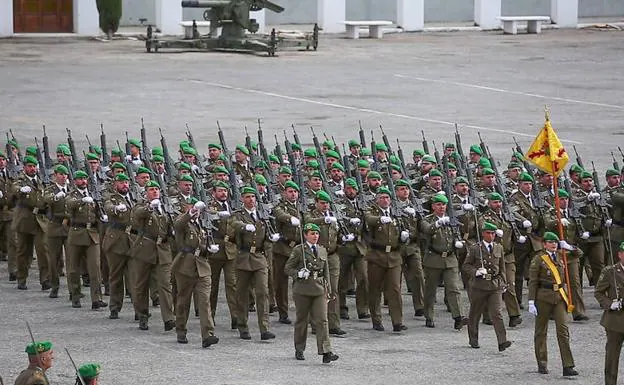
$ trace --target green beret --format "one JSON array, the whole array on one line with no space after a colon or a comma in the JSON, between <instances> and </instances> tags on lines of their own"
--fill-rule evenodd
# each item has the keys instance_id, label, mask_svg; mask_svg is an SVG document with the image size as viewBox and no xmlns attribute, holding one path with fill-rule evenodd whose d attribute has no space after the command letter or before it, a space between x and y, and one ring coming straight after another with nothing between
<instances>
[{"instance_id":1,"label":"green beret","mask_svg":"<svg viewBox=\"0 0 624 385\"><path fill-rule=\"evenodd\" d=\"M190 155L197 156L197 152L194 148L189 146L190 147L184 147L182 150L184 155Z\"/></svg>"},{"instance_id":2,"label":"green beret","mask_svg":"<svg viewBox=\"0 0 624 385\"><path fill-rule=\"evenodd\" d=\"M248 156L250 155L250 151L249 150L245 145L240 145L240 144L236 146L236 150L238 150L244 154Z\"/></svg>"},{"instance_id":3,"label":"green beret","mask_svg":"<svg viewBox=\"0 0 624 385\"><path fill-rule=\"evenodd\" d=\"M160 147L153 147L151 151L152 156L164 156L164 152L162 148Z\"/></svg>"},{"instance_id":4,"label":"green beret","mask_svg":"<svg viewBox=\"0 0 624 385\"><path fill-rule=\"evenodd\" d=\"M317 192L315 197L317 201L318 200L326 202L331 202L331 199L328 193L322 190Z\"/></svg>"},{"instance_id":5,"label":"green beret","mask_svg":"<svg viewBox=\"0 0 624 385\"><path fill-rule=\"evenodd\" d=\"M448 198L443 194L435 194L431 199L432 203L441 203L448 204Z\"/></svg>"},{"instance_id":6,"label":"green beret","mask_svg":"<svg viewBox=\"0 0 624 385\"><path fill-rule=\"evenodd\" d=\"M8 144L9 144L17 149L19 149L20 148L16 140L12 139L10 139L8 140Z\"/></svg>"},{"instance_id":7,"label":"green beret","mask_svg":"<svg viewBox=\"0 0 624 385\"><path fill-rule=\"evenodd\" d=\"M370 164L367 160L361 159L357 162L358 169L359 168L366 168L366 169L370 168Z\"/></svg>"},{"instance_id":8,"label":"green beret","mask_svg":"<svg viewBox=\"0 0 624 385\"><path fill-rule=\"evenodd\" d=\"M360 143L358 141L354 140L349 140L348 143L349 148L357 147L361 147Z\"/></svg>"},{"instance_id":9,"label":"green beret","mask_svg":"<svg viewBox=\"0 0 624 385\"><path fill-rule=\"evenodd\" d=\"M584 169L577 164L574 164L570 167L569 172L570 174L575 173L581 173L583 170Z\"/></svg>"},{"instance_id":10,"label":"green beret","mask_svg":"<svg viewBox=\"0 0 624 385\"><path fill-rule=\"evenodd\" d=\"M213 143L209 143L208 146L208 148L212 148L220 150L222 150L222 146L219 144Z\"/></svg>"},{"instance_id":11,"label":"green beret","mask_svg":"<svg viewBox=\"0 0 624 385\"><path fill-rule=\"evenodd\" d=\"M300 191L300 189L298 185L294 181L290 180L288 180L284 185L285 189L288 188L292 188L298 191Z\"/></svg>"},{"instance_id":12,"label":"green beret","mask_svg":"<svg viewBox=\"0 0 624 385\"><path fill-rule=\"evenodd\" d=\"M359 188L355 179L353 178L347 178L345 181L345 185L349 186L353 188L357 191L359 190Z\"/></svg>"},{"instance_id":13,"label":"green beret","mask_svg":"<svg viewBox=\"0 0 624 385\"><path fill-rule=\"evenodd\" d=\"M258 168L267 169L268 167L267 163L263 160L259 160L255 165L255 168L258 169Z\"/></svg>"},{"instance_id":14,"label":"green beret","mask_svg":"<svg viewBox=\"0 0 624 385\"><path fill-rule=\"evenodd\" d=\"M217 166L213 168L213 173L221 173L229 175L230 174L229 170L228 170L223 166Z\"/></svg>"},{"instance_id":15,"label":"green beret","mask_svg":"<svg viewBox=\"0 0 624 385\"><path fill-rule=\"evenodd\" d=\"M257 190L249 186L244 186L241 190L241 195L252 194L257 194Z\"/></svg>"},{"instance_id":16,"label":"green beret","mask_svg":"<svg viewBox=\"0 0 624 385\"><path fill-rule=\"evenodd\" d=\"M54 168L54 172L60 174L69 175L69 171L67 167L63 165L58 165Z\"/></svg>"},{"instance_id":17,"label":"green beret","mask_svg":"<svg viewBox=\"0 0 624 385\"><path fill-rule=\"evenodd\" d=\"M399 172L402 172L402 170L400 166L396 164L391 164L391 169Z\"/></svg>"},{"instance_id":18,"label":"green beret","mask_svg":"<svg viewBox=\"0 0 624 385\"><path fill-rule=\"evenodd\" d=\"M79 375L84 379L92 379L99 376L100 370L100 365L96 363L90 363L80 366L79 371Z\"/></svg>"},{"instance_id":19,"label":"green beret","mask_svg":"<svg viewBox=\"0 0 624 385\"><path fill-rule=\"evenodd\" d=\"M362 156L371 156L372 154L371 149L367 147L363 147L360 152Z\"/></svg>"},{"instance_id":20,"label":"green beret","mask_svg":"<svg viewBox=\"0 0 624 385\"><path fill-rule=\"evenodd\" d=\"M285 174L292 175L292 170L287 166L283 166L279 168L279 174Z\"/></svg>"},{"instance_id":21,"label":"green beret","mask_svg":"<svg viewBox=\"0 0 624 385\"><path fill-rule=\"evenodd\" d=\"M560 189L562 188L558 189L558 194L560 198L569 198L569 193L564 189Z\"/></svg>"},{"instance_id":22,"label":"green beret","mask_svg":"<svg viewBox=\"0 0 624 385\"><path fill-rule=\"evenodd\" d=\"M314 169L318 169L320 166L319 162L317 160L313 159L309 161L308 161L306 165L306 167L308 167Z\"/></svg>"},{"instance_id":23,"label":"green beret","mask_svg":"<svg viewBox=\"0 0 624 385\"><path fill-rule=\"evenodd\" d=\"M164 159L163 156L159 155L153 155L152 160L153 162L157 162L164 163Z\"/></svg>"},{"instance_id":24,"label":"green beret","mask_svg":"<svg viewBox=\"0 0 624 385\"><path fill-rule=\"evenodd\" d=\"M73 179L86 178L88 178L88 174L84 171L80 170L74 172Z\"/></svg>"},{"instance_id":25,"label":"green beret","mask_svg":"<svg viewBox=\"0 0 624 385\"><path fill-rule=\"evenodd\" d=\"M119 162L114 162L112 166L113 169L120 169L127 170L126 166L123 163Z\"/></svg>"},{"instance_id":26,"label":"green beret","mask_svg":"<svg viewBox=\"0 0 624 385\"><path fill-rule=\"evenodd\" d=\"M488 158L482 157L479 160L478 165L483 168L490 168L492 167L491 163Z\"/></svg>"},{"instance_id":27,"label":"green beret","mask_svg":"<svg viewBox=\"0 0 624 385\"><path fill-rule=\"evenodd\" d=\"M269 161L272 162L277 163L281 163L279 157L273 154L269 155Z\"/></svg>"},{"instance_id":28,"label":"green beret","mask_svg":"<svg viewBox=\"0 0 624 385\"><path fill-rule=\"evenodd\" d=\"M508 170L513 169L517 169L515 168L522 169L523 167L520 163L516 162L510 162L507 167Z\"/></svg>"},{"instance_id":29,"label":"green beret","mask_svg":"<svg viewBox=\"0 0 624 385\"><path fill-rule=\"evenodd\" d=\"M377 152L384 151L382 152L387 152L388 150L387 146L383 143L376 143L375 149Z\"/></svg>"},{"instance_id":30,"label":"green beret","mask_svg":"<svg viewBox=\"0 0 624 385\"><path fill-rule=\"evenodd\" d=\"M136 172L137 175L145 173L150 174L152 173L150 169L141 166L140 168L139 166Z\"/></svg>"},{"instance_id":31,"label":"green beret","mask_svg":"<svg viewBox=\"0 0 624 385\"><path fill-rule=\"evenodd\" d=\"M586 179L590 178L593 179L593 177L591 173L587 171L582 171L580 177L580 179Z\"/></svg>"},{"instance_id":32,"label":"green beret","mask_svg":"<svg viewBox=\"0 0 624 385\"><path fill-rule=\"evenodd\" d=\"M525 172L524 172L522 173L521 173L519 178L520 182L533 182L534 180L534 179L529 173Z\"/></svg>"},{"instance_id":33,"label":"green beret","mask_svg":"<svg viewBox=\"0 0 624 385\"><path fill-rule=\"evenodd\" d=\"M291 143L291 150L296 151L301 151L301 145L297 143Z\"/></svg>"},{"instance_id":34,"label":"green beret","mask_svg":"<svg viewBox=\"0 0 624 385\"><path fill-rule=\"evenodd\" d=\"M606 170L606 177L615 176L619 176L620 172L619 174L618 170L610 168Z\"/></svg>"},{"instance_id":35,"label":"green beret","mask_svg":"<svg viewBox=\"0 0 624 385\"><path fill-rule=\"evenodd\" d=\"M400 186L404 186L408 187L411 185L407 181L403 179L399 179L394 183L395 187L395 189Z\"/></svg>"},{"instance_id":36,"label":"green beret","mask_svg":"<svg viewBox=\"0 0 624 385\"><path fill-rule=\"evenodd\" d=\"M494 169L493 171L491 168L484 168L482 171L482 175L495 175Z\"/></svg>"},{"instance_id":37,"label":"green beret","mask_svg":"<svg viewBox=\"0 0 624 385\"><path fill-rule=\"evenodd\" d=\"M500 194L496 192L493 192L488 195L488 200L493 201L502 201L503 199L503 198Z\"/></svg>"},{"instance_id":38,"label":"green beret","mask_svg":"<svg viewBox=\"0 0 624 385\"><path fill-rule=\"evenodd\" d=\"M453 163L448 163L448 168L451 169L456 170L457 168L455 164Z\"/></svg>"},{"instance_id":39,"label":"green beret","mask_svg":"<svg viewBox=\"0 0 624 385\"><path fill-rule=\"evenodd\" d=\"M464 177L462 176L460 176L455 179L455 185L463 183L465 184L469 184L468 180Z\"/></svg>"},{"instance_id":40,"label":"green beret","mask_svg":"<svg viewBox=\"0 0 624 385\"><path fill-rule=\"evenodd\" d=\"M111 155L114 156L122 157L124 154L125 153L121 150L117 148L115 148L111 150Z\"/></svg>"},{"instance_id":41,"label":"green beret","mask_svg":"<svg viewBox=\"0 0 624 385\"><path fill-rule=\"evenodd\" d=\"M39 353L43 353L48 351L52 349L52 343L49 341L40 341L42 342L37 342L28 344L25 349L25 352L29 355L36 355Z\"/></svg>"},{"instance_id":42,"label":"green beret","mask_svg":"<svg viewBox=\"0 0 624 385\"><path fill-rule=\"evenodd\" d=\"M389 158L390 163L395 165L399 165L400 167L401 163L399 157L395 155L391 155Z\"/></svg>"},{"instance_id":43,"label":"green beret","mask_svg":"<svg viewBox=\"0 0 624 385\"><path fill-rule=\"evenodd\" d=\"M469 152L479 154L477 155L482 155L483 152L480 146L476 144L474 144L470 146Z\"/></svg>"},{"instance_id":44,"label":"green beret","mask_svg":"<svg viewBox=\"0 0 624 385\"><path fill-rule=\"evenodd\" d=\"M518 152L514 152L513 155L517 160L522 161L524 160L524 157L522 153Z\"/></svg>"},{"instance_id":45,"label":"green beret","mask_svg":"<svg viewBox=\"0 0 624 385\"><path fill-rule=\"evenodd\" d=\"M250 141L250 143L252 150L256 151L258 148L258 143L254 141Z\"/></svg>"},{"instance_id":46,"label":"green beret","mask_svg":"<svg viewBox=\"0 0 624 385\"><path fill-rule=\"evenodd\" d=\"M419 156L421 157L425 155L425 154L424 150L419 149L415 149L413 152L413 156Z\"/></svg>"},{"instance_id":47,"label":"green beret","mask_svg":"<svg viewBox=\"0 0 624 385\"><path fill-rule=\"evenodd\" d=\"M190 175L183 175L177 180L182 181L189 182L193 183L194 181L193 177Z\"/></svg>"},{"instance_id":48,"label":"green beret","mask_svg":"<svg viewBox=\"0 0 624 385\"><path fill-rule=\"evenodd\" d=\"M141 141L140 141L137 139L129 139L128 142L129 144L134 146L138 148L141 148Z\"/></svg>"},{"instance_id":49,"label":"green beret","mask_svg":"<svg viewBox=\"0 0 624 385\"><path fill-rule=\"evenodd\" d=\"M24 163L27 164L37 165L38 163L37 159L35 157L29 156L25 156L24 159Z\"/></svg>"},{"instance_id":50,"label":"green beret","mask_svg":"<svg viewBox=\"0 0 624 385\"><path fill-rule=\"evenodd\" d=\"M306 148L304 151L304 156L307 157L311 157L315 158L319 155L318 154L315 148Z\"/></svg>"},{"instance_id":51,"label":"green beret","mask_svg":"<svg viewBox=\"0 0 624 385\"><path fill-rule=\"evenodd\" d=\"M184 141L179 142L179 149L184 150L184 148L188 147L192 147L191 143L187 140L182 140Z\"/></svg>"},{"instance_id":52,"label":"green beret","mask_svg":"<svg viewBox=\"0 0 624 385\"><path fill-rule=\"evenodd\" d=\"M191 165L185 162L180 162L178 165L178 170L186 170L191 171L192 169Z\"/></svg>"},{"instance_id":53,"label":"green beret","mask_svg":"<svg viewBox=\"0 0 624 385\"><path fill-rule=\"evenodd\" d=\"M146 188L155 187L159 188L160 190L160 185L157 181L151 180L146 184Z\"/></svg>"},{"instance_id":54,"label":"green beret","mask_svg":"<svg viewBox=\"0 0 624 385\"><path fill-rule=\"evenodd\" d=\"M190 205L194 205L196 203L200 200L195 197L191 196L190 197L186 199L186 203Z\"/></svg>"},{"instance_id":55,"label":"green beret","mask_svg":"<svg viewBox=\"0 0 624 385\"><path fill-rule=\"evenodd\" d=\"M125 174L124 173L120 173L116 175L114 179L116 181L129 181L129 177Z\"/></svg>"},{"instance_id":56,"label":"green beret","mask_svg":"<svg viewBox=\"0 0 624 385\"><path fill-rule=\"evenodd\" d=\"M315 170L309 174L308 177L311 178L315 177L320 178L321 178L321 175L319 171L317 170Z\"/></svg>"},{"instance_id":57,"label":"green beret","mask_svg":"<svg viewBox=\"0 0 624 385\"><path fill-rule=\"evenodd\" d=\"M455 144L453 143L446 143L444 147L445 148L450 148L455 149Z\"/></svg>"},{"instance_id":58,"label":"green beret","mask_svg":"<svg viewBox=\"0 0 624 385\"><path fill-rule=\"evenodd\" d=\"M560 240L556 233L551 232L545 232L543 238L544 241L550 241L559 242Z\"/></svg>"},{"instance_id":59,"label":"green beret","mask_svg":"<svg viewBox=\"0 0 624 385\"><path fill-rule=\"evenodd\" d=\"M367 179L377 179L381 180L382 178L380 173L376 171L369 171L367 175L366 176Z\"/></svg>"},{"instance_id":60,"label":"green beret","mask_svg":"<svg viewBox=\"0 0 624 385\"><path fill-rule=\"evenodd\" d=\"M320 232L320 227L317 225L313 223L306 223L303 228L305 233L306 232L313 231L321 233Z\"/></svg>"},{"instance_id":61,"label":"green beret","mask_svg":"<svg viewBox=\"0 0 624 385\"><path fill-rule=\"evenodd\" d=\"M98 154L94 153L87 153L86 155L86 159L89 160L99 160L99 158Z\"/></svg>"},{"instance_id":62,"label":"green beret","mask_svg":"<svg viewBox=\"0 0 624 385\"><path fill-rule=\"evenodd\" d=\"M212 184L214 188L222 188L229 189L229 185L226 182L219 180L220 181L216 181Z\"/></svg>"},{"instance_id":63,"label":"green beret","mask_svg":"<svg viewBox=\"0 0 624 385\"><path fill-rule=\"evenodd\" d=\"M255 181L257 184L266 186L267 185L267 181L265 177L264 176L260 174L256 174L255 177Z\"/></svg>"},{"instance_id":64,"label":"green beret","mask_svg":"<svg viewBox=\"0 0 624 385\"><path fill-rule=\"evenodd\" d=\"M377 195L386 194L390 196L391 196L390 190L385 186L382 186L381 188L380 186L377 192Z\"/></svg>"},{"instance_id":65,"label":"green beret","mask_svg":"<svg viewBox=\"0 0 624 385\"><path fill-rule=\"evenodd\" d=\"M4 152L0 151L0 158L2 158L6 159L6 154L5 156Z\"/></svg>"},{"instance_id":66,"label":"green beret","mask_svg":"<svg viewBox=\"0 0 624 385\"><path fill-rule=\"evenodd\" d=\"M333 163L331 168L334 169L338 169L344 172L345 170L345 169L342 164L339 163L339 162L335 162Z\"/></svg>"},{"instance_id":67,"label":"green beret","mask_svg":"<svg viewBox=\"0 0 624 385\"><path fill-rule=\"evenodd\" d=\"M325 140L322 145L325 147L326 147L331 150L333 150L335 147L335 145L333 141L329 140Z\"/></svg>"},{"instance_id":68,"label":"green beret","mask_svg":"<svg viewBox=\"0 0 624 385\"><path fill-rule=\"evenodd\" d=\"M325 155L326 155L327 158L333 158L339 160L340 160L340 156L336 151L332 150L328 150Z\"/></svg>"},{"instance_id":69,"label":"green beret","mask_svg":"<svg viewBox=\"0 0 624 385\"><path fill-rule=\"evenodd\" d=\"M436 169L431 169L428 174L430 178L433 177L443 177L442 171L441 173L440 170Z\"/></svg>"},{"instance_id":70,"label":"green beret","mask_svg":"<svg viewBox=\"0 0 624 385\"><path fill-rule=\"evenodd\" d=\"M492 223L488 222L484 222L481 228L482 231L495 231L498 229L496 225Z\"/></svg>"},{"instance_id":71,"label":"green beret","mask_svg":"<svg viewBox=\"0 0 624 385\"><path fill-rule=\"evenodd\" d=\"M33 146L29 146L27 147L26 148L26 152L25 150L26 155L37 156L37 147Z\"/></svg>"},{"instance_id":72,"label":"green beret","mask_svg":"<svg viewBox=\"0 0 624 385\"><path fill-rule=\"evenodd\" d=\"M100 146L94 145L90 145L92 146L89 146L90 151L99 155L103 154L102 153L102 150Z\"/></svg>"},{"instance_id":73,"label":"green beret","mask_svg":"<svg viewBox=\"0 0 624 385\"><path fill-rule=\"evenodd\" d=\"M437 162L435 158L433 156L429 155L424 155L421 160L424 162L428 162L430 163L437 164Z\"/></svg>"},{"instance_id":74,"label":"green beret","mask_svg":"<svg viewBox=\"0 0 624 385\"><path fill-rule=\"evenodd\" d=\"M624 251L624 241L620 243L619 247L619 251Z\"/></svg>"}]
</instances>

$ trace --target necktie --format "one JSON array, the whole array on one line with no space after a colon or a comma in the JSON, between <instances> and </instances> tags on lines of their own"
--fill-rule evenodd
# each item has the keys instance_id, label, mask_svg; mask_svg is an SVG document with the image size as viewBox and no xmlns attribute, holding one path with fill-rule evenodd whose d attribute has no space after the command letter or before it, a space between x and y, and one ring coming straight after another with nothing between
<instances>
[{"instance_id":1,"label":"necktie","mask_svg":"<svg viewBox=\"0 0 624 385\"><path fill-rule=\"evenodd\" d=\"M564 218L568 218L568 210L566 209L565 208L563 214Z\"/></svg>"},{"instance_id":2,"label":"necktie","mask_svg":"<svg viewBox=\"0 0 624 385\"><path fill-rule=\"evenodd\" d=\"M557 254L553 252L552 254L551 252L551 258L555 263L557 259L556 255Z\"/></svg>"},{"instance_id":3,"label":"necktie","mask_svg":"<svg viewBox=\"0 0 624 385\"><path fill-rule=\"evenodd\" d=\"M257 220L255 212L252 212L250 213L252 218L255 223Z\"/></svg>"},{"instance_id":4,"label":"necktie","mask_svg":"<svg viewBox=\"0 0 624 385\"><path fill-rule=\"evenodd\" d=\"M488 252L491 254L492 254L493 248L491 244L490 244L486 247L488 248Z\"/></svg>"},{"instance_id":5,"label":"necktie","mask_svg":"<svg viewBox=\"0 0 624 385\"><path fill-rule=\"evenodd\" d=\"M317 251L316 245L312 245L311 248L314 255L316 257L318 256Z\"/></svg>"},{"instance_id":6,"label":"necktie","mask_svg":"<svg viewBox=\"0 0 624 385\"><path fill-rule=\"evenodd\" d=\"M224 211L228 211L228 207L226 202L222 202L221 204L223 212Z\"/></svg>"},{"instance_id":7,"label":"necktie","mask_svg":"<svg viewBox=\"0 0 624 385\"><path fill-rule=\"evenodd\" d=\"M35 188L38 188L38 183L36 178L32 178L31 180Z\"/></svg>"},{"instance_id":8,"label":"necktie","mask_svg":"<svg viewBox=\"0 0 624 385\"><path fill-rule=\"evenodd\" d=\"M132 203L130 198L127 194L125 197L125 199L128 205L128 207L132 207Z\"/></svg>"},{"instance_id":9,"label":"necktie","mask_svg":"<svg viewBox=\"0 0 624 385\"><path fill-rule=\"evenodd\" d=\"M61 190L63 193L66 193L66 191L65 187L62 187Z\"/></svg>"}]
</instances>

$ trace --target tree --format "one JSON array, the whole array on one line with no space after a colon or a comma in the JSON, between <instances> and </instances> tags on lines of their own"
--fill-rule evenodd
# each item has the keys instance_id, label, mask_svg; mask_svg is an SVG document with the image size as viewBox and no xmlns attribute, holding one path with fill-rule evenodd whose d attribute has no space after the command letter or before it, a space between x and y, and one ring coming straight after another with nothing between
<instances>
[{"instance_id":1,"label":"tree","mask_svg":"<svg viewBox=\"0 0 624 385\"><path fill-rule=\"evenodd\" d=\"M99 15L99 26L102 31L107 34L107 38L111 40L114 33L118 30L120 21L122 14L122 0L96 0L97 7Z\"/></svg>"}]
</instances>

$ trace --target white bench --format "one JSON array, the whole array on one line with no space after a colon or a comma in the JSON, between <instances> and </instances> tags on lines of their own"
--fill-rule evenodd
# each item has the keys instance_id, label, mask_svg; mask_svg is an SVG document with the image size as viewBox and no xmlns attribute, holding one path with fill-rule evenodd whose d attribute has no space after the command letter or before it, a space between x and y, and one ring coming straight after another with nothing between
<instances>
[{"instance_id":1,"label":"white bench","mask_svg":"<svg viewBox=\"0 0 624 385\"><path fill-rule=\"evenodd\" d=\"M502 17L497 18L502 21L503 25L504 34L508 34L517 35L517 26L518 22L527 22L527 32L531 34L537 34L541 33L541 27L543 22L549 22L551 21L550 17L546 16L506 16Z\"/></svg>"},{"instance_id":2,"label":"white bench","mask_svg":"<svg viewBox=\"0 0 624 385\"><path fill-rule=\"evenodd\" d=\"M359 37L360 28L368 26L369 30L369 37L377 39L381 39L383 36L383 26L388 26L394 23L390 21L344 21L342 22L346 27L347 37L353 39L358 39Z\"/></svg>"},{"instance_id":3,"label":"white bench","mask_svg":"<svg viewBox=\"0 0 624 385\"><path fill-rule=\"evenodd\" d=\"M184 38L187 39L192 39L193 37L193 21L183 21L179 23L184 29ZM195 21L197 28L204 27L209 28L210 26L210 21Z\"/></svg>"}]
</instances>

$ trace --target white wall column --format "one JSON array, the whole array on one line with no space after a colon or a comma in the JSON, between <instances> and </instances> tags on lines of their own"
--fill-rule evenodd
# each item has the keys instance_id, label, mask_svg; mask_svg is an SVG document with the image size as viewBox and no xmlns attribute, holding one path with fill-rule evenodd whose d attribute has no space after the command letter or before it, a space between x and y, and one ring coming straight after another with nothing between
<instances>
[{"instance_id":1,"label":"white wall column","mask_svg":"<svg viewBox=\"0 0 624 385\"><path fill-rule=\"evenodd\" d=\"M250 12L250 17L251 19L255 19L258 24L259 24L259 28L258 33L260 34L264 34L266 30L266 9L261 9L263 10Z\"/></svg>"},{"instance_id":2,"label":"white wall column","mask_svg":"<svg viewBox=\"0 0 624 385\"><path fill-rule=\"evenodd\" d=\"M13 0L0 0L0 36L12 36L14 32L13 19Z\"/></svg>"},{"instance_id":3,"label":"white wall column","mask_svg":"<svg viewBox=\"0 0 624 385\"><path fill-rule=\"evenodd\" d=\"M95 1L86 1L74 0L73 5L74 29L74 33L80 35L95 36L101 33L99 26L99 15Z\"/></svg>"},{"instance_id":4,"label":"white wall column","mask_svg":"<svg viewBox=\"0 0 624 385\"><path fill-rule=\"evenodd\" d=\"M182 28L179 23L182 21L182 9L180 1L172 0L156 0L155 21L156 27L165 35L182 35Z\"/></svg>"},{"instance_id":5,"label":"white wall column","mask_svg":"<svg viewBox=\"0 0 624 385\"><path fill-rule=\"evenodd\" d=\"M479 26L484 29L497 29L501 27L501 22L497 18L501 16L501 0L474 0L474 17L475 23Z\"/></svg>"},{"instance_id":6,"label":"white wall column","mask_svg":"<svg viewBox=\"0 0 624 385\"><path fill-rule=\"evenodd\" d=\"M424 28L424 0L397 0L397 18L396 22L399 27L403 28L404 31L422 31Z\"/></svg>"},{"instance_id":7,"label":"white wall column","mask_svg":"<svg viewBox=\"0 0 624 385\"><path fill-rule=\"evenodd\" d=\"M576 28L578 24L578 12L579 0L551 0L551 14L550 16L553 22L562 27Z\"/></svg>"},{"instance_id":8,"label":"white wall column","mask_svg":"<svg viewBox=\"0 0 624 385\"><path fill-rule=\"evenodd\" d=\"M322 29L324 33L340 33L345 32L346 28L342 22L345 21L346 15L346 0L317 0L317 5L318 9L317 14L318 25Z\"/></svg>"}]
</instances>

